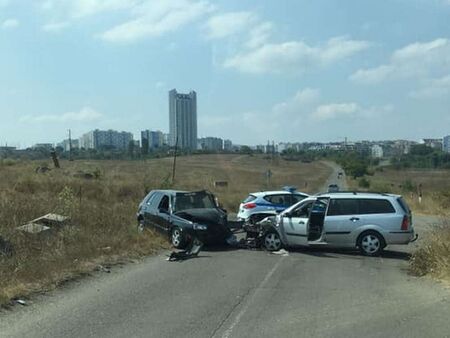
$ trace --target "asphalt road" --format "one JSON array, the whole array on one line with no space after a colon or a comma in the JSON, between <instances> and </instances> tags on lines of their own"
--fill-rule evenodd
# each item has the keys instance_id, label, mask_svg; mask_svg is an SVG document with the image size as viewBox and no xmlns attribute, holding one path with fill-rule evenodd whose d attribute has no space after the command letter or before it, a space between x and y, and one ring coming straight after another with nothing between
<instances>
[{"instance_id":1,"label":"asphalt road","mask_svg":"<svg viewBox=\"0 0 450 338\"><path fill-rule=\"evenodd\" d=\"M98 273L85 279L71 283L62 289L34 298L30 306L17 306L7 312L0 313L0 337L283 337L450 337L450 291L431 279L410 277L407 272L409 254L415 245L389 247L382 257L370 258L349 251L297 250L284 257L263 251L241 250L228 250L202 251L198 258L180 262L166 262L166 253L145 259L141 262L113 268L111 273ZM419 232L433 228L434 221L416 216L416 228Z\"/></svg>"}]
</instances>

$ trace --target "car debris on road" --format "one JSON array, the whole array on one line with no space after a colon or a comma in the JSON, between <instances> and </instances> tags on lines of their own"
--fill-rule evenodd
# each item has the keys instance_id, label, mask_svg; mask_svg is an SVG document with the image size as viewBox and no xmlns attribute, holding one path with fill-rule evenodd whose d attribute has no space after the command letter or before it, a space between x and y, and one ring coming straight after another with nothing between
<instances>
[{"instance_id":1,"label":"car debris on road","mask_svg":"<svg viewBox=\"0 0 450 338\"><path fill-rule=\"evenodd\" d=\"M184 250L178 251L173 251L169 256L166 261L181 261L196 257L197 257L203 246L202 242L196 238L192 238L189 242L189 243L188 247Z\"/></svg>"}]
</instances>

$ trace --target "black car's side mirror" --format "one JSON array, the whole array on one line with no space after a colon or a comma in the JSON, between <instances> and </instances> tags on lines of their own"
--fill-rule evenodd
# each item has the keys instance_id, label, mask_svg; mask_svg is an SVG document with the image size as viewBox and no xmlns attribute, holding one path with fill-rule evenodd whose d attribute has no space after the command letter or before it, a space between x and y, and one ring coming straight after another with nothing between
<instances>
[{"instance_id":1,"label":"black car's side mirror","mask_svg":"<svg viewBox=\"0 0 450 338\"><path fill-rule=\"evenodd\" d=\"M288 218L292 218L292 214L290 213L284 213L283 216Z\"/></svg>"}]
</instances>

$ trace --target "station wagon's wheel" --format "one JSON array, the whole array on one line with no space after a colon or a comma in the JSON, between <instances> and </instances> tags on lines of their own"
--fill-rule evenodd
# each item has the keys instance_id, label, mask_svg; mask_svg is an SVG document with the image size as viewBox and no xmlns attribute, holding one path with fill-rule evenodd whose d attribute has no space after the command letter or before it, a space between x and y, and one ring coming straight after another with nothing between
<instances>
[{"instance_id":1,"label":"station wagon's wheel","mask_svg":"<svg viewBox=\"0 0 450 338\"><path fill-rule=\"evenodd\" d=\"M171 242L174 247L178 249L180 249L184 248L185 244L185 239L183 234L180 228L176 227L172 229L171 236Z\"/></svg>"},{"instance_id":2,"label":"station wagon's wheel","mask_svg":"<svg viewBox=\"0 0 450 338\"><path fill-rule=\"evenodd\" d=\"M272 231L265 234L264 239L264 244L265 248L269 251L277 251L281 249L282 245L282 243L279 234L276 232Z\"/></svg>"},{"instance_id":3,"label":"station wagon's wheel","mask_svg":"<svg viewBox=\"0 0 450 338\"><path fill-rule=\"evenodd\" d=\"M363 233L358 237L357 245L362 254L368 256L378 256L384 248L384 240L382 236L378 233L374 231L367 231Z\"/></svg>"}]
</instances>

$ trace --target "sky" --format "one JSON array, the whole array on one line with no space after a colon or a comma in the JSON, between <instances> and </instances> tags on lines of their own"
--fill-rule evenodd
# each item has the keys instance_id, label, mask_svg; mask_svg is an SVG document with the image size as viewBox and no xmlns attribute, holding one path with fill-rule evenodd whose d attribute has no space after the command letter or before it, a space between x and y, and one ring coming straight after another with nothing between
<instances>
[{"instance_id":1,"label":"sky","mask_svg":"<svg viewBox=\"0 0 450 338\"><path fill-rule=\"evenodd\" d=\"M67 138L69 128L75 138L95 128L132 131L137 139L143 129L168 131L168 91L174 87L180 92L197 91L198 109L198 137L215 136L229 139L238 144L265 144L269 140L277 142L320 142L350 140L418 139L428 137L440 137L450 134L450 0L221 0L0 0L0 143L24 148L35 143L55 143Z\"/></svg>"}]
</instances>

